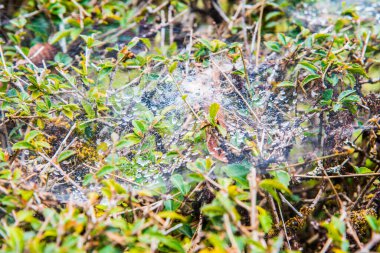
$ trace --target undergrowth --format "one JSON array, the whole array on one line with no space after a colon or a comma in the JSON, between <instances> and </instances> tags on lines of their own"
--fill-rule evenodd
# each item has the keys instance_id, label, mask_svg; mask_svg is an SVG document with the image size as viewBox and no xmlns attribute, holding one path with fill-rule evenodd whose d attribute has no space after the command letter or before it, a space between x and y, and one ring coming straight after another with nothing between
<instances>
[{"instance_id":1,"label":"undergrowth","mask_svg":"<svg viewBox=\"0 0 380 253\"><path fill-rule=\"evenodd\" d=\"M379 206L380 202L378 177L380 173L379 21L358 12L355 6L343 5L339 13L320 14L319 20L297 18L312 1L168 1L10 0L2 3L0 33L0 252L317 252L365 252L379 250L380 234ZM367 1L359 4L377 7L375 2Z\"/></svg>"}]
</instances>

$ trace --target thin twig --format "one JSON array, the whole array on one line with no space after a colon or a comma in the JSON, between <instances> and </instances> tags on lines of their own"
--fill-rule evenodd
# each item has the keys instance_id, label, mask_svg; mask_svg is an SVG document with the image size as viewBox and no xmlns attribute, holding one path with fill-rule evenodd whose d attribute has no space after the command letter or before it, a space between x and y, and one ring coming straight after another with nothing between
<instances>
[{"instance_id":1,"label":"thin twig","mask_svg":"<svg viewBox=\"0 0 380 253\"><path fill-rule=\"evenodd\" d=\"M324 188L325 187L321 187L316 196L312 202L312 205L311 203L310 208L314 209L315 208L317 204L320 200L323 194Z\"/></svg>"},{"instance_id":2,"label":"thin twig","mask_svg":"<svg viewBox=\"0 0 380 253\"><path fill-rule=\"evenodd\" d=\"M244 68L245 77L247 82L247 87L249 91L251 88L251 86L249 78L247 69L243 53L242 49L239 47L237 47L240 53L242 60ZM250 92L247 93L250 94Z\"/></svg>"},{"instance_id":3,"label":"thin twig","mask_svg":"<svg viewBox=\"0 0 380 253\"><path fill-rule=\"evenodd\" d=\"M57 67L55 69L66 79L72 88L76 90L81 97L85 98L84 94L79 90L76 86L69 78L66 74Z\"/></svg>"},{"instance_id":4,"label":"thin twig","mask_svg":"<svg viewBox=\"0 0 380 253\"><path fill-rule=\"evenodd\" d=\"M362 177L379 176L380 176L380 173L367 173L363 174L356 174L340 175L322 176L305 175L297 174L291 176L295 177L302 178L319 179L330 178L330 179L337 178L347 178Z\"/></svg>"},{"instance_id":5,"label":"thin twig","mask_svg":"<svg viewBox=\"0 0 380 253\"><path fill-rule=\"evenodd\" d=\"M340 153L334 154L318 157L315 159L299 163L287 165L287 167L296 167L304 165L308 163L316 162L322 160L331 158L339 156L347 155L350 153L346 152L342 152Z\"/></svg>"},{"instance_id":6,"label":"thin twig","mask_svg":"<svg viewBox=\"0 0 380 253\"><path fill-rule=\"evenodd\" d=\"M291 248L290 241L288 236L285 222L283 216L280 204L278 204L280 216L282 221L283 228L286 240L287 240L288 247L291 251Z\"/></svg>"},{"instance_id":7,"label":"thin twig","mask_svg":"<svg viewBox=\"0 0 380 253\"><path fill-rule=\"evenodd\" d=\"M279 216L278 215L276 206L273 198L270 194L266 194L267 197L269 201L270 207L271 205L272 213L273 215L275 220L275 224L279 224L280 222Z\"/></svg>"},{"instance_id":8,"label":"thin twig","mask_svg":"<svg viewBox=\"0 0 380 253\"><path fill-rule=\"evenodd\" d=\"M189 42L187 46L187 52L189 57L188 58L185 63L185 79L188 75L189 71L189 66L191 53L193 42L193 30L191 27L190 31Z\"/></svg>"},{"instance_id":9,"label":"thin twig","mask_svg":"<svg viewBox=\"0 0 380 253\"><path fill-rule=\"evenodd\" d=\"M261 3L260 14L259 19L258 23L259 22L257 26L258 26L258 32L256 48L256 69L259 65L259 59L260 49L261 37L261 33L263 14L264 9L265 5L265 0L262 0Z\"/></svg>"},{"instance_id":10,"label":"thin twig","mask_svg":"<svg viewBox=\"0 0 380 253\"><path fill-rule=\"evenodd\" d=\"M246 0L242 0L240 5L242 10L242 25L244 41L244 45L246 52L249 52L248 37L247 32L247 28L245 20L245 10Z\"/></svg>"},{"instance_id":11,"label":"thin twig","mask_svg":"<svg viewBox=\"0 0 380 253\"><path fill-rule=\"evenodd\" d=\"M217 11L226 23L229 24L230 22L230 20L224 12L217 3L216 1L211 1L212 4L215 9L216 11L217 9Z\"/></svg>"},{"instance_id":12,"label":"thin twig","mask_svg":"<svg viewBox=\"0 0 380 253\"><path fill-rule=\"evenodd\" d=\"M365 55L368 43L371 35L371 31L368 31L366 39L364 43L360 59L361 62L363 63L363 62Z\"/></svg>"},{"instance_id":13,"label":"thin twig","mask_svg":"<svg viewBox=\"0 0 380 253\"><path fill-rule=\"evenodd\" d=\"M6 65L5 59L4 56L2 47L0 44L0 50L1 60L5 71L10 78L11 75Z\"/></svg>"},{"instance_id":14,"label":"thin twig","mask_svg":"<svg viewBox=\"0 0 380 253\"><path fill-rule=\"evenodd\" d=\"M229 84L233 87L235 91L243 101L252 115L257 121L260 125L261 123L261 121L260 120L249 104L244 97L236 87L231 80L217 64L212 60L211 59L212 64L219 70L226 79Z\"/></svg>"},{"instance_id":15,"label":"thin twig","mask_svg":"<svg viewBox=\"0 0 380 253\"><path fill-rule=\"evenodd\" d=\"M295 212L298 216L303 217L303 216L289 201L284 197L282 193L279 192L279 195L282 201Z\"/></svg>"},{"instance_id":16,"label":"thin twig","mask_svg":"<svg viewBox=\"0 0 380 253\"><path fill-rule=\"evenodd\" d=\"M161 48L163 49L165 45L165 25L164 27L165 21L165 11L163 10L161 10Z\"/></svg>"},{"instance_id":17,"label":"thin twig","mask_svg":"<svg viewBox=\"0 0 380 253\"><path fill-rule=\"evenodd\" d=\"M35 68L35 70L38 70L38 67L28 58L18 46L15 46L15 48L23 57L23 58ZM42 47L41 50L43 49Z\"/></svg>"},{"instance_id":18,"label":"thin twig","mask_svg":"<svg viewBox=\"0 0 380 253\"><path fill-rule=\"evenodd\" d=\"M360 193L354 203L350 208L349 206L349 210L355 210L357 207L359 203L370 188L373 184L374 182L377 178L377 176L374 176L365 186L363 190ZM377 173L380 167L378 167L374 170L376 174L380 174L378 173Z\"/></svg>"},{"instance_id":19,"label":"thin twig","mask_svg":"<svg viewBox=\"0 0 380 253\"><path fill-rule=\"evenodd\" d=\"M179 84L172 75L172 74L169 73L169 74L173 81L177 89L180 94L182 99L185 103L196 119L199 121L201 120L199 116L197 115L195 111L192 107L188 102L186 98L186 94L182 91L179 85Z\"/></svg>"},{"instance_id":20,"label":"thin twig","mask_svg":"<svg viewBox=\"0 0 380 253\"><path fill-rule=\"evenodd\" d=\"M83 193L83 188L79 185L72 179L71 179L65 171L58 165L54 162L48 157L42 153L40 152L37 153L57 169L65 178L66 179L78 189Z\"/></svg>"},{"instance_id":21,"label":"thin twig","mask_svg":"<svg viewBox=\"0 0 380 253\"><path fill-rule=\"evenodd\" d=\"M232 246L233 250L233 252L238 252L239 248L235 238L232 231L231 226L230 218L229 218L228 214L224 214L223 218L224 222L224 226L226 230L227 234Z\"/></svg>"},{"instance_id":22,"label":"thin twig","mask_svg":"<svg viewBox=\"0 0 380 253\"><path fill-rule=\"evenodd\" d=\"M250 217L252 230L251 234L254 241L258 241L258 236L257 231L258 233L257 213L256 200L257 202L257 179L256 168L252 166L251 171L248 177L249 181L251 204Z\"/></svg>"},{"instance_id":23,"label":"thin twig","mask_svg":"<svg viewBox=\"0 0 380 253\"><path fill-rule=\"evenodd\" d=\"M329 183L336 197L338 204L341 210L343 208L343 204L336 189L335 189L334 185L331 180L328 176L328 175L321 161L319 161L319 166L322 170L325 176L326 176Z\"/></svg>"},{"instance_id":24,"label":"thin twig","mask_svg":"<svg viewBox=\"0 0 380 253\"><path fill-rule=\"evenodd\" d=\"M372 235L371 239L366 245L365 244L363 248L355 252L358 253L366 253L370 252L371 249L380 242L380 234L376 233L375 233L373 234Z\"/></svg>"}]
</instances>

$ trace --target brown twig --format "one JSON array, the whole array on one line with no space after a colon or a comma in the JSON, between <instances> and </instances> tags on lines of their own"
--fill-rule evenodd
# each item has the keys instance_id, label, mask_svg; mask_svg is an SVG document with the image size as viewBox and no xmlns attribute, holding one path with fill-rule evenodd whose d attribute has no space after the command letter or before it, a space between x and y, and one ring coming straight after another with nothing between
<instances>
[{"instance_id":1,"label":"brown twig","mask_svg":"<svg viewBox=\"0 0 380 253\"><path fill-rule=\"evenodd\" d=\"M252 108L249 104L244 97L236 87L231 80L221 68L212 60L211 59L212 64L220 71L227 81L231 86L232 87L233 87L235 91L243 101L252 115L257 121L260 125L261 123L261 122L259 118L255 112L254 112Z\"/></svg>"},{"instance_id":2,"label":"brown twig","mask_svg":"<svg viewBox=\"0 0 380 253\"><path fill-rule=\"evenodd\" d=\"M240 53L242 59L244 70L245 77L247 82L247 87L249 91L251 88L250 80L249 79L248 73L245 61L242 49L239 47L237 47ZM250 94L250 92L247 93Z\"/></svg>"},{"instance_id":3,"label":"brown twig","mask_svg":"<svg viewBox=\"0 0 380 253\"><path fill-rule=\"evenodd\" d=\"M259 17L258 30L257 42L256 49L256 67L260 66L259 65L259 57L260 51L261 35L261 31L263 20L263 13L265 5L265 0L262 0L261 3L260 13Z\"/></svg>"},{"instance_id":4,"label":"brown twig","mask_svg":"<svg viewBox=\"0 0 380 253\"><path fill-rule=\"evenodd\" d=\"M280 217L281 217L282 224L286 240L287 240L287 244L289 249L291 250L290 240L288 235L287 233L286 224L284 220L280 204L278 203Z\"/></svg>"},{"instance_id":5,"label":"brown twig","mask_svg":"<svg viewBox=\"0 0 380 253\"><path fill-rule=\"evenodd\" d=\"M251 167L251 171L249 175L248 176L250 192L251 204L250 217L252 230L251 235L253 240L256 241L258 240L258 236L257 231L258 231L257 214L257 209L256 205L257 197L257 178L256 169L255 167Z\"/></svg>"},{"instance_id":6,"label":"brown twig","mask_svg":"<svg viewBox=\"0 0 380 253\"><path fill-rule=\"evenodd\" d=\"M380 173L367 173L363 174L357 174L339 175L321 176L306 175L296 174L291 176L301 178L317 179L330 178L330 179L337 178L347 178L362 177L379 176L380 176Z\"/></svg>"},{"instance_id":7,"label":"brown twig","mask_svg":"<svg viewBox=\"0 0 380 253\"><path fill-rule=\"evenodd\" d=\"M320 160L319 162L319 166L322 170L325 176L326 176L329 183L336 197L338 204L341 210L343 208L343 204L340 198L338 193L335 188L334 185L331 180L328 176L328 175L322 163L321 162Z\"/></svg>"},{"instance_id":8,"label":"brown twig","mask_svg":"<svg viewBox=\"0 0 380 253\"><path fill-rule=\"evenodd\" d=\"M365 253L370 252L370 251L374 246L380 242L380 234L376 233L372 234L371 240L366 244L365 243L364 247L357 251L355 252L358 253Z\"/></svg>"},{"instance_id":9,"label":"brown twig","mask_svg":"<svg viewBox=\"0 0 380 253\"><path fill-rule=\"evenodd\" d=\"M37 153L57 169L65 178L66 179L79 190L83 193L84 192L82 187L76 183L73 179L69 177L65 171L51 159L42 153L40 152Z\"/></svg>"},{"instance_id":10,"label":"brown twig","mask_svg":"<svg viewBox=\"0 0 380 253\"><path fill-rule=\"evenodd\" d=\"M349 209L350 210L355 210L358 206L359 203L370 188L373 184L374 182L377 178L377 176L375 176L369 181L368 182L360 193L357 198L353 204ZM379 173L377 173L380 167L378 167L375 169L375 173L377 174Z\"/></svg>"}]
</instances>

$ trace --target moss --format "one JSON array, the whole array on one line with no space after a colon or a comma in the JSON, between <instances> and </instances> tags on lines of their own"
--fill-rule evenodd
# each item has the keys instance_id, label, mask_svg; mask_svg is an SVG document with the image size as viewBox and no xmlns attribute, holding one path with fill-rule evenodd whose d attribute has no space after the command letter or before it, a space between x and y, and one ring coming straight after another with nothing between
<instances>
[{"instance_id":1,"label":"moss","mask_svg":"<svg viewBox=\"0 0 380 253\"><path fill-rule=\"evenodd\" d=\"M352 211L349 216L350 220L350 221L358 236L361 241L367 241L370 237L370 228L367 221L365 217L369 215L377 217L376 210L372 208L368 209L364 209L356 211Z\"/></svg>"},{"instance_id":2,"label":"moss","mask_svg":"<svg viewBox=\"0 0 380 253\"><path fill-rule=\"evenodd\" d=\"M81 161L92 161L90 162L98 161L100 158L96 148L89 144L84 142L77 142L74 146L77 152L77 158Z\"/></svg>"},{"instance_id":3,"label":"moss","mask_svg":"<svg viewBox=\"0 0 380 253\"><path fill-rule=\"evenodd\" d=\"M304 229L308 218L312 213L314 210L314 208L313 208L305 206L301 207L300 212L303 216L303 217L298 216L298 215L292 218L291 218L285 222L285 226L287 230L288 233L295 234L299 232ZM274 227L270 232L269 230L268 236L271 237L277 236L283 227L283 223L281 221L279 224Z\"/></svg>"}]
</instances>

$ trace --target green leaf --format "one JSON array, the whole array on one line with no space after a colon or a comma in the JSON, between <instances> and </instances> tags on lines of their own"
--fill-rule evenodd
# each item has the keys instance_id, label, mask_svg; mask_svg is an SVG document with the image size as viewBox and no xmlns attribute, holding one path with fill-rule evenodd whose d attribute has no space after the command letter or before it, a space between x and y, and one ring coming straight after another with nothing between
<instances>
[{"instance_id":1,"label":"green leaf","mask_svg":"<svg viewBox=\"0 0 380 253\"><path fill-rule=\"evenodd\" d=\"M369 215L368 215L365 217L369 225L374 232L379 233L380 233L380 224L379 220L376 219L376 217Z\"/></svg>"},{"instance_id":2,"label":"green leaf","mask_svg":"<svg viewBox=\"0 0 380 253\"><path fill-rule=\"evenodd\" d=\"M13 151L14 150L24 150L22 149L34 150L35 148L36 147L28 142L24 141L21 141L16 143L12 146Z\"/></svg>"},{"instance_id":3,"label":"green leaf","mask_svg":"<svg viewBox=\"0 0 380 253\"><path fill-rule=\"evenodd\" d=\"M301 61L301 62L297 64L302 68L308 71L312 74L316 74L318 72L318 68L311 63L307 61Z\"/></svg>"},{"instance_id":4,"label":"green leaf","mask_svg":"<svg viewBox=\"0 0 380 253\"><path fill-rule=\"evenodd\" d=\"M84 177L83 181L83 185L86 186L90 184L94 179L94 175L92 174L86 174Z\"/></svg>"},{"instance_id":5,"label":"green leaf","mask_svg":"<svg viewBox=\"0 0 380 253\"><path fill-rule=\"evenodd\" d=\"M313 38L310 36L306 38L304 42L304 44L306 48L312 48L313 44Z\"/></svg>"},{"instance_id":6,"label":"green leaf","mask_svg":"<svg viewBox=\"0 0 380 253\"><path fill-rule=\"evenodd\" d=\"M333 107L333 111L336 112L342 108L342 104L340 103L335 103Z\"/></svg>"},{"instance_id":7,"label":"green leaf","mask_svg":"<svg viewBox=\"0 0 380 253\"><path fill-rule=\"evenodd\" d=\"M295 86L294 82L286 81L285 81L281 82L281 83L276 86L278 87L295 87Z\"/></svg>"},{"instance_id":8,"label":"green leaf","mask_svg":"<svg viewBox=\"0 0 380 253\"><path fill-rule=\"evenodd\" d=\"M153 57L152 55L152 60L162 62L166 61L166 57L165 57L161 55L154 55Z\"/></svg>"},{"instance_id":9,"label":"green leaf","mask_svg":"<svg viewBox=\"0 0 380 253\"><path fill-rule=\"evenodd\" d=\"M326 33L317 33L319 34L315 34L314 37L317 41L319 39L324 40L328 38L332 36L331 35Z\"/></svg>"},{"instance_id":10,"label":"green leaf","mask_svg":"<svg viewBox=\"0 0 380 253\"><path fill-rule=\"evenodd\" d=\"M58 63L63 64L65 66L69 65L73 60L73 58L72 58L67 54L61 53L63 52L58 52L54 57L54 61Z\"/></svg>"},{"instance_id":11,"label":"green leaf","mask_svg":"<svg viewBox=\"0 0 380 253\"><path fill-rule=\"evenodd\" d=\"M65 116L72 120L73 120L74 114L72 110L70 109L65 109L65 107L62 111Z\"/></svg>"},{"instance_id":12,"label":"green leaf","mask_svg":"<svg viewBox=\"0 0 380 253\"><path fill-rule=\"evenodd\" d=\"M34 144L36 147L40 147L44 148L49 149L51 148L50 144L44 141L35 141Z\"/></svg>"},{"instance_id":13,"label":"green leaf","mask_svg":"<svg viewBox=\"0 0 380 253\"><path fill-rule=\"evenodd\" d=\"M339 80L338 75L334 74L330 77L326 77L326 78L332 86L336 86L338 84Z\"/></svg>"},{"instance_id":14,"label":"green leaf","mask_svg":"<svg viewBox=\"0 0 380 253\"><path fill-rule=\"evenodd\" d=\"M136 134L137 135L141 137L146 133L148 127L145 123L144 121L140 120L134 120L133 119L132 124L134 127L134 129L133 129Z\"/></svg>"},{"instance_id":15,"label":"green leaf","mask_svg":"<svg viewBox=\"0 0 380 253\"><path fill-rule=\"evenodd\" d=\"M276 171L269 172L274 178L280 182L285 186L288 187L291 179L289 173L283 170L276 170Z\"/></svg>"},{"instance_id":16,"label":"green leaf","mask_svg":"<svg viewBox=\"0 0 380 253\"><path fill-rule=\"evenodd\" d=\"M171 72L171 74L177 69L178 63L176 60L175 62L173 62L168 68L170 74Z\"/></svg>"},{"instance_id":17,"label":"green leaf","mask_svg":"<svg viewBox=\"0 0 380 253\"><path fill-rule=\"evenodd\" d=\"M70 31L71 31L70 33L70 37L72 41L76 40L80 35L83 30L82 28L71 28Z\"/></svg>"},{"instance_id":18,"label":"green leaf","mask_svg":"<svg viewBox=\"0 0 380 253\"><path fill-rule=\"evenodd\" d=\"M174 186L180 191L182 195L186 195L189 191L190 189L190 185L185 183L182 176L178 174L173 174L170 179Z\"/></svg>"},{"instance_id":19,"label":"green leaf","mask_svg":"<svg viewBox=\"0 0 380 253\"><path fill-rule=\"evenodd\" d=\"M182 246L180 242L179 241L175 239L170 236L161 236L159 240L165 245L173 250L175 251L173 252L185 253L185 251Z\"/></svg>"},{"instance_id":20,"label":"green leaf","mask_svg":"<svg viewBox=\"0 0 380 253\"><path fill-rule=\"evenodd\" d=\"M351 65L348 69L347 67L347 71L354 74L358 74L368 78L368 76L364 68L357 64L351 64Z\"/></svg>"},{"instance_id":21,"label":"green leaf","mask_svg":"<svg viewBox=\"0 0 380 253\"><path fill-rule=\"evenodd\" d=\"M132 49L135 45L136 47L136 45L139 41L140 39L136 37L134 37L127 45L128 49Z\"/></svg>"},{"instance_id":22,"label":"green leaf","mask_svg":"<svg viewBox=\"0 0 380 253\"><path fill-rule=\"evenodd\" d=\"M101 80L102 80L108 76L112 71L113 70L113 66L105 66L101 68L98 74L98 79Z\"/></svg>"},{"instance_id":23,"label":"green leaf","mask_svg":"<svg viewBox=\"0 0 380 253\"><path fill-rule=\"evenodd\" d=\"M65 151L64 151L60 154L58 158L58 162L61 162L67 159L75 154L76 154L76 152L72 150L67 150Z\"/></svg>"},{"instance_id":24,"label":"green leaf","mask_svg":"<svg viewBox=\"0 0 380 253\"><path fill-rule=\"evenodd\" d=\"M250 167L245 164L239 163L233 163L235 164L230 164L226 166L222 167L222 171L230 178L234 180L238 183L245 187L248 187L248 183L247 176L248 175L250 171Z\"/></svg>"},{"instance_id":25,"label":"green leaf","mask_svg":"<svg viewBox=\"0 0 380 253\"><path fill-rule=\"evenodd\" d=\"M130 147L141 142L141 138L135 134L133 132L132 134L128 134L125 138L119 141L116 145L116 149L121 149Z\"/></svg>"},{"instance_id":26,"label":"green leaf","mask_svg":"<svg viewBox=\"0 0 380 253\"><path fill-rule=\"evenodd\" d=\"M291 191L284 185L279 181L275 179L264 179L259 183L259 187L271 194L277 202L280 202L280 200L276 191L277 190L279 190L283 192L291 195Z\"/></svg>"},{"instance_id":27,"label":"green leaf","mask_svg":"<svg viewBox=\"0 0 380 253\"><path fill-rule=\"evenodd\" d=\"M346 90L344 91L339 94L338 101L340 101L346 97L351 95L352 94L357 92L354 90Z\"/></svg>"},{"instance_id":28,"label":"green leaf","mask_svg":"<svg viewBox=\"0 0 380 253\"><path fill-rule=\"evenodd\" d=\"M282 45L286 45L287 43L285 35L282 33L278 33L277 36L278 40L280 41Z\"/></svg>"},{"instance_id":29,"label":"green leaf","mask_svg":"<svg viewBox=\"0 0 380 253\"><path fill-rule=\"evenodd\" d=\"M281 49L281 47L279 43L277 42L271 41L266 42L264 43L266 47L278 53L280 53Z\"/></svg>"},{"instance_id":30,"label":"green leaf","mask_svg":"<svg viewBox=\"0 0 380 253\"><path fill-rule=\"evenodd\" d=\"M199 41L200 43L204 45L207 49L211 51L212 50L212 46L208 40L200 38Z\"/></svg>"},{"instance_id":31,"label":"green leaf","mask_svg":"<svg viewBox=\"0 0 380 253\"><path fill-rule=\"evenodd\" d=\"M265 21L267 21L271 19L276 17L284 15L283 14L283 12L281 11L272 11L268 13L265 15Z\"/></svg>"},{"instance_id":32,"label":"green leaf","mask_svg":"<svg viewBox=\"0 0 380 253\"><path fill-rule=\"evenodd\" d=\"M347 104L357 103L361 101L360 97L357 95L352 95L348 96L342 99L341 102L346 105Z\"/></svg>"},{"instance_id":33,"label":"green leaf","mask_svg":"<svg viewBox=\"0 0 380 253\"><path fill-rule=\"evenodd\" d=\"M355 171L357 174L361 174L372 173L373 171L365 167L360 167L354 166Z\"/></svg>"},{"instance_id":34,"label":"green leaf","mask_svg":"<svg viewBox=\"0 0 380 253\"><path fill-rule=\"evenodd\" d=\"M166 200L164 202L165 210L169 211L173 211L177 209L176 208L174 201L171 199Z\"/></svg>"},{"instance_id":35,"label":"green leaf","mask_svg":"<svg viewBox=\"0 0 380 253\"><path fill-rule=\"evenodd\" d=\"M256 206L257 209L259 213L258 217L260 224L262 228L265 233L268 233L272 227L273 222L272 219L271 215L263 208L259 206Z\"/></svg>"},{"instance_id":36,"label":"green leaf","mask_svg":"<svg viewBox=\"0 0 380 253\"><path fill-rule=\"evenodd\" d=\"M95 118L96 114L93 108L92 109L92 105L85 100L82 100L81 103L86 113L88 118L91 119Z\"/></svg>"},{"instance_id":37,"label":"green leaf","mask_svg":"<svg viewBox=\"0 0 380 253\"><path fill-rule=\"evenodd\" d=\"M209 123L212 123L214 126L216 123L216 117L218 112L220 108L220 105L217 103L213 103L210 105L209 114L211 122Z\"/></svg>"},{"instance_id":38,"label":"green leaf","mask_svg":"<svg viewBox=\"0 0 380 253\"><path fill-rule=\"evenodd\" d=\"M49 39L49 43L53 45L54 44L56 43L65 37L69 36L71 32L71 29L67 30L63 30L56 33Z\"/></svg>"},{"instance_id":39,"label":"green leaf","mask_svg":"<svg viewBox=\"0 0 380 253\"><path fill-rule=\"evenodd\" d=\"M228 177L235 178L241 177L244 178L249 174L250 170L251 169L247 166L243 164L239 163L233 163L235 164L230 164L226 166L225 165L222 169L226 174Z\"/></svg>"},{"instance_id":40,"label":"green leaf","mask_svg":"<svg viewBox=\"0 0 380 253\"><path fill-rule=\"evenodd\" d=\"M345 222L334 216L332 216L331 221L328 223L326 222L321 225L326 228L328 232L328 237L332 239L334 243L335 244L343 248L345 248L344 251L345 253L347 250L347 241L345 238L346 233Z\"/></svg>"},{"instance_id":41,"label":"green leaf","mask_svg":"<svg viewBox=\"0 0 380 253\"><path fill-rule=\"evenodd\" d=\"M147 48L148 49L152 48L151 47L151 43L149 39L147 38L140 38L140 40Z\"/></svg>"},{"instance_id":42,"label":"green leaf","mask_svg":"<svg viewBox=\"0 0 380 253\"><path fill-rule=\"evenodd\" d=\"M95 174L99 177L105 176L106 175L118 169L116 166L110 165L106 165L104 166Z\"/></svg>"},{"instance_id":43,"label":"green leaf","mask_svg":"<svg viewBox=\"0 0 380 253\"><path fill-rule=\"evenodd\" d=\"M30 142L31 141L39 135L41 134L41 132L37 130L33 130L31 131L27 134L26 134L24 139L26 142Z\"/></svg>"},{"instance_id":44,"label":"green leaf","mask_svg":"<svg viewBox=\"0 0 380 253\"><path fill-rule=\"evenodd\" d=\"M344 235L346 230L345 222L334 216L333 216L331 220L331 223L335 226L333 227L337 228L341 235Z\"/></svg>"},{"instance_id":45,"label":"green leaf","mask_svg":"<svg viewBox=\"0 0 380 253\"><path fill-rule=\"evenodd\" d=\"M333 96L333 89L326 89L322 94L322 100L327 101L331 100Z\"/></svg>"},{"instance_id":46,"label":"green leaf","mask_svg":"<svg viewBox=\"0 0 380 253\"><path fill-rule=\"evenodd\" d=\"M2 151L0 147L0 161L5 161L5 155L3 151Z\"/></svg>"},{"instance_id":47,"label":"green leaf","mask_svg":"<svg viewBox=\"0 0 380 253\"><path fill-rule=\"evenodd\" d=\"M308 83L314 80L321 78L320 75L316 75L313 74L309 75L302 81L302 86L304 86Z\"/></svg>"},{"instance_id":48,"label":"green leaf","mask_svg":"<svg viewBox=\"0 0 380 253\"><path fill-rule=\"evenodd\" d=\"M84 35L80 35L81 38L85 41L87 46L90 48L91 48L95 41L95 39L93 37Z\"/></svg>"},{"instance_id":49,"label":"green leaf","mask_svg":"<svg viewBox=\"0 0 380 253\"><path fill-rule=\"evenodd\" d=\"M174 211L161 211L158 215L159 217L164 218L169 218L174 220L176 219L181 221L184 222L186 221L186 217L177 213Z\"/></svg>"},{"instance_id":50,"label":"green leaf","mask_svg":"<svg viewBox=\"0 0 380 253\"><path fill-rule=\"evenodd\" d=\"M227 44L219 40L215 40L211 41L211 51L215 53L224 48L228 45Z\"/></svg>"},{"instance_id":51,"label":"green leaf","mask_svg":"<svg viewBox=\"0 0 380 253\"><path fill-rule=\"evenodd\" d=\"M5 227L5 230L7 234L6 243L6 244L10 246L10 251L8 252L24 252L24 237L25 235L22 229L18 227Z\"/></svg>"}]
</instances>

